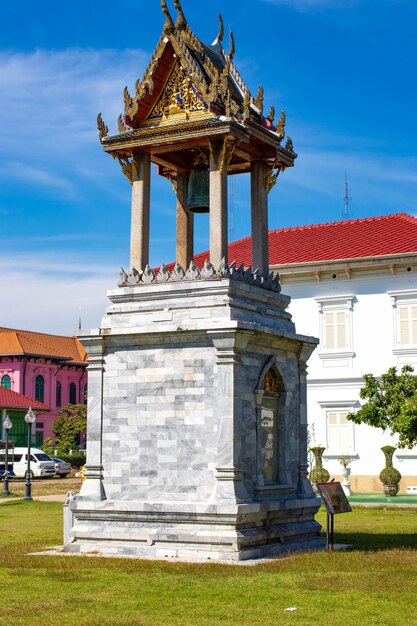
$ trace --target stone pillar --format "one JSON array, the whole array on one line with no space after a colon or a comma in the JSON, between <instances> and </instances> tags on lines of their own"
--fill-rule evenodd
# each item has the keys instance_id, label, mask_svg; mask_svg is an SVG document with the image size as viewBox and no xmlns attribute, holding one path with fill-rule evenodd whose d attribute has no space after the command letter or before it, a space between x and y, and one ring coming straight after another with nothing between
<instances>
[{"instance_id":1,"label":"stone pillar","mask_svg":"<svg viewBox=\"0 0 417 626\"><path fill-rule=\"evenodd\" d=\"M227 145L222 141L214 141L210 143L210 261L217 270L223 257L227 260L227 180L226 153Z\"/></svg>"},{"instance_id":2,"label":"stone pillar","mask_svg":"<svg viewBox=\"0 0 417 626\"><path fill-rule=\"evenodd\" d=\"M87 426L86 442L87 441L86 461L83 484L77 499L82 498L94 500L105 500L106 496L103 485L102 448L103 410L103 372L104 368L103 349L103 338L97 337L79 337L88 354L88 371Z\"/></svg>"},{"instance_id":3,"label":"stone pillar","mask_svg":"<svg viewBox=\"0 0 417 626\"><path fill-rule=\"evenodd\" d=\"M188 172L178 172L177 177L177 191L176 214L176 260L184 269L188 268L193 256L194 224L194 215L190 212L186 210L189 174Z\"/></svg>"},{"instance_id":4,"label":"stone pillar","mask_svg":"<svg viewBox=\"0 0 417 626\"><path fill-rule=\"evenodd\" d=\"M244 482L245 477L244 468L239 467L239 457L242 443L241 416L236 414L235 404L236 400L236 370L240 363L238 351L243 350L249 341L250 335L240 336L233 331L225 331L221 332L209 331L213 344L216 349L216 362L218 366L218 380L217 421L218 425L217 438L217 453L216 476L217 481L216 498L221 500L226 499L237 501L243 501L249 497Z\"/></svg>"},{"instance_id":5,"label":"stone pillar","mask_svg":"<svg viewBox=\"0 0 417 626\"><path fill-rule=\"evenodd\" d=\"M261 431L262 419L262 403L265 391L262 389L256 389L255 392L256 416L256 481L257 479L256 486L264 486L264 478L261 455L261 439L262 435Z\"/></svg>"},{"instance_id":6,"label":"stone pillar","mask_svg":"<svg viewBox=\"0 0 417 626\"><path fill-rule=\"evenodd\" d=\"M307 359L305 360L300 360L298 365L299 375L299 477L297 489L298 495L311 498L314 494L311 484L308 478L308 454L307 431L307 368L306 361L311 354L311 350L308 350L308 356L305 354L301 355Z\"/></svg>"},{"instance_id":7,"label":"stone pillar","mask_svg":"<svg viewBox=\"0 0 417 626\"><path fill-rule=\"evenodd\" d=\"M258 269L260 273L268 272L269 268L268 233L268 193L265 184L266 164L262 161L255 161L251 163L251 221L252 243L252 266L254 270Z\"/></svg>"},{"instance_id":8,"label":"stone pillar","mask_svg":"<svg viewBox=\"0 0 417 626\"><path fill-rule=\"evenodd\" d=\"M150 216L150 154L145 152L139 152L132 155L133 164L132 171L133 183L132 181L131 229L130 266L141 272L149 262L149 238Z\"/></svg>"}]
</instances>

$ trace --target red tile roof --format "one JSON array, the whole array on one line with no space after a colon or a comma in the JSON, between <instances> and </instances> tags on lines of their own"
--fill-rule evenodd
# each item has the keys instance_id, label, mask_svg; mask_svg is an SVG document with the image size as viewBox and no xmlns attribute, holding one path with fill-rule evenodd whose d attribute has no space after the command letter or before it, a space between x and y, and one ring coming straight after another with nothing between
<instances>
[{"instance_id":1,"label":"red tile roof","mask_svg":"<svg viewBox=\"0 0 417 626\"><path fill-rule=\"evenodd\" d=\"M87 355L83 347L76 337L67 337L10 328L0 327L0 355L29 355L46 356L56 359L67 359L75 363L87 363Z\"/></svg>"},{"instance_id":2,"label":"red tile roof","mask_svg":"<svg viewBox=\"0 0 417 626\"><path fill-rule=\"evenodd\" d=\"M325 261L413 253L417 253L417 219L405 213L399 213L383 216L281 229L269 231L269 254L271 266ZM229 244L228 251L229 262L236 260L238 264L244 263L246 267L252 264L251 236ZM208 255L208 251L195 256L194 261L201 268Z\"/></svg>"},{"instance_id":3,"label":"red tile roof","mask_svg":"<svg viewBox=\"0 0 417 626\"><path fill-rule=\"evenodd\" d=\"M33 399L9 389L0 386L0 408L13 409L28 409L30 406L34 410L50 411L50 407L46 404Z\"/></svg>"}]
</instances>

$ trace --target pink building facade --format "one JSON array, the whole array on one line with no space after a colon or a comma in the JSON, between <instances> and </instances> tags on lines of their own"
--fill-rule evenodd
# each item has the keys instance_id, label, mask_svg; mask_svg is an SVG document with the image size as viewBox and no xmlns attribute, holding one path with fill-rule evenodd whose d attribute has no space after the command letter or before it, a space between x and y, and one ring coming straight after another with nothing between
<instances>
[{"instance_id":1,"label":"pink building facade","mask_svg":"<svg viewBox=\"0 0 417 626\"><path fill-rule=\"evenodd\" d=\"M75 337L63 337L12 329L0 328L0 385L48 405L52 409L48 412L36 412L36 440L43 440L48 437L54 438L52 426L60 409L68 404L85 404L87 399L87 356L82 346Z\"/></svg>"}]
</instances>

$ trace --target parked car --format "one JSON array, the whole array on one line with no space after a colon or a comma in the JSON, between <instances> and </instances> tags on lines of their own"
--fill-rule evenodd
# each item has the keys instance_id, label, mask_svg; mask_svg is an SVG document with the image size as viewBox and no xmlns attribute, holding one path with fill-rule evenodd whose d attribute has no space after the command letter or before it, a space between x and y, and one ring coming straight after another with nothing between
<instances>
[{"instance_id":1,"label":"parked car","mask_svg":"<svg viewBox=\"0 0 417 626\"><path fill-rule=\"evenodd\" d=\"M71 464L57 457L53 457L53 460L55 464L55 472L60 478L64 478L70 474L71 470Z\"/></svg>"},{"instance_id":2,"label":"parked car","mask_svg":"<svg viewBox=\"0 0 417 626\"><path fill-rule=\"evenodd\" d=\"M55 475L55 464L51 457L40 449L32 448L30 458L30 470L31 478L38 477L50 477ZM13 470L17 478L18 477L25 477L27 468L27 448L19 447L15 447L14 452Z\"/></svg>"}]
</instances>

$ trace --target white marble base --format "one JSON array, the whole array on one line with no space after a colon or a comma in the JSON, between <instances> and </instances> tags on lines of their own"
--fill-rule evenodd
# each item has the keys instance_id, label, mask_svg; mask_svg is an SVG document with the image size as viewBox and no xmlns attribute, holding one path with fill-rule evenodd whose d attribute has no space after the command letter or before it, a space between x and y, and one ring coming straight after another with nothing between
<instances>
[{"instance_id":1,"label":"white marble base","mask_svg":"<svg viewBox=\"0 0 417 626\"><path fill-rule=\"evenodd\" d=\"M305 364L317 341L297 334L287 308L290 299L282 294L225 278L217 280L145 285L120 288L109 293L111 304L99 330L80 337L90 356L86 476L80 495L70 502L75 521L65 548L69 552L127 555L150 558L178 557L190 559L235 560L266 557L301 549L312 550L324 545L314 516L320 505L306 477L307 435L305 388ZM273 361L285 386L279 423L278 482L264 486L259 463L259 416L258 405L260 377Z\"/></svg>"}]
</instances>

